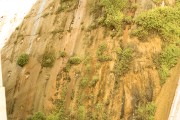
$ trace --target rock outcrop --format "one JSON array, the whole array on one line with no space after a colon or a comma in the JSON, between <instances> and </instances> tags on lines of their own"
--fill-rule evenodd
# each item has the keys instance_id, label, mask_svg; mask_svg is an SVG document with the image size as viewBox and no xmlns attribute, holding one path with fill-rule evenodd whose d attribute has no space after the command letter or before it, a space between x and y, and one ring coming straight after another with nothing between
<instances>
[{"instance_id":1,"label":"rock outcrop","mask_svg":"<svg viewBox=\"0 0 180 120\"><path fill-rule=\"evenodd\" d=\"M165 116L162 118L168 118L170 107L170 103L172 103L173 96L176 86L176 80L173 85L171 84L165 83L165 87L161 87L158 71L153 61L154 55L161 52L162 48L162 40L158 37L149 38L150 40L143 42L134 37L130 37L130 32L134 26L130 25L123 31L123 35L117 35L113 36L113 30L109 30L102 26L98 26L94 25L94 18L90 11L91 0L79 0L60 2L60 0L39 0L33 7L31 11L24 19L22 23L14 32L4 47L2 53L2 63L4 84L6 88L7 109L9 120L14 120L25 119L37 111L41 111L48 114L56 108L57 102L62 102L60 108L63 108L64 114L71 117L71 119L76 119L79 109L81 108L85 109L87 119L91 119L95 117L99 120L120 120L118 119L130 120L135 119L135 112L140 102L144 101L148 102L157 101L157 120L163 120L158 117L160 116ZM121 77L116 75L114 71L118 57L115 51L122 46L123 49L130 48L134 51L132 54L133 58L129 64L129 70L124 74ZM111 60L102 62L98 59L97 52L102 44L105 44L107 48L105 52L106 56L110 55ZM135 15L139 14L144 9L151 9L156 6L153 2L146 2L143 0L137 0L137 3L142 3L141 7L137 9L137 13L132 13ZM29 54L29 62L23 67L17 66L17 58L23 53ZM42 65L45 53L50 53L54 59L53 67L46 67ZM167 96L162 95L172 86L172 89L168 91L171 95L168 104L161 105L161 103ZM75 56L80 58L81 63L79 64L69 63L69 59ZM178 68L174 68L173 71L177 71ZM51 59L46 60L46 62L51 61ZM163 110L167 109L165 112Z\"/></svg>"}]
</instances>

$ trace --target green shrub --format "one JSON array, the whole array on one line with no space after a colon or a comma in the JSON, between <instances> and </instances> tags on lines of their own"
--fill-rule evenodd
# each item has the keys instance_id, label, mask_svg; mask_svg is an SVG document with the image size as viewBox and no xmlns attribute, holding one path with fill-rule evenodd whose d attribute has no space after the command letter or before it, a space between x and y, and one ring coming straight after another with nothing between
<instances>
[{"instance_id":1,"label":"green shrub","mask_svg":"<svg viewBox=\"0 0 180 120\"><path fill-rule=\"evenodd\" d=\"M41 66L46 67L52 67L54 64L56 58L55 57L55 53L52 51L46 51L43 55L42 59Z\"/></svg>"},{"instance_id":2,"label":"green shrub","mask_svg":"<svg viewBox=\"0 0 180 120\"><path fill-rule=\"evenodd\" d=\"M160 83L162 86L166 81L166 79L170 76L169 69L166 67L168 66L162 65L161 66L159 69Z\"/></svg>"},{"instance_id":3,"label":"green shrub","mask_svg":"<svg viewBox=\"0 0 180 120\"><path fill-rule=\"evenodd\" d=\"M97 1L91 4L91 14L93 13L95 21L96 21L96 28L98 25L102 25L108 27L106 28L115 29L117 31L122 31L122 23L124 15L123 12L126 7L127 9L128 4L128 0L99 0L101 1Z\"/></svg>"},{"instance_id":4,"label":"green shrub","mask_svg":"<svg viewBox=\"0 0 180 120\"><path fill-rule=\"evenodd\" d=\"M179 38L180 36L180 10L177 9L177 7L171 8L173 7L159 7L161 8L156 8L143 13L139 14L135 20L135 24L136 23L139 29L139 27L141 28L139 32L140 33L144 31L144 30L148 32L149 33L155 33L159 35L165 40L167 41Z\"/></svg>"},{"instance_id":5,"label":"green shrub","mask_svg":"<svg viewBox=\"0 0 180 120\"><path fill-rule=\"evenodd\" d=\"M176 0L175 4L178 9L180 10L180 0Z\"/></svg>"},{"instance_id":6,"label":"green shrub","mask_svg":"<svg viewBox=\"0 0 180 120\"><path fill-rule=\"evenodd\" d=\"M90 82L89 86L94 87L95 87L96 84L99 80L99 76L93 76L93 78Z\"/></svg>"},{"instance_id":7,"label":"green shrub","mask_svg":"<svg viewBox=\"0 0 180 120\"><path fill-rule=\"evenodd\" d=\"M86 110L85 112L85 107L83 106L79 106L78 111L76 112L78 112L77 116L77 120L85 120Z\"/></svg>"},{"instance_id":8,"label":"green shrub","mask_svg":"<svg viewBox=\"0 0 180 120\"><path fill-rule=\"evenodd\" d=\"M47 120L60 120L59 115L57 113L53 113L49 115L48 115L46 119Z\"/></svg>"},{"instance_id":9,"label":"green shrub","mask_svg":"<svg viewBox=\"0 0 180 120\"><path fill-rule=\"evenodd\" d=\"M63 68L64 73L65 72L69 72L72 66L73 65L77 65L81 63L81 59L77 56L73 56L75 57L70 57L66 65L67 66Z\"/></svg>"},{"instance_id":10,"label":"green shrub","mask_svg":"<svg viewBox=\"0 0 180 120\"><path fill-rule=\"evenodd\" d=\"M83 88L87 87L89 79L87 76L83 78L82 79L80 83L80 86Z\"/></svg>"},{"instance_id":11,"label":"green shrub","mask_svg":"<svg viewBox=\"0 0 180 120\"><path fill-rule=\"evenodd\" d=\"M98 53L102 53L107 50L107 44L106 43L102 43L99 47L97 53L98 55Z\"/></svg>"},{"instance_id":12,"label":"green shrub","mask_svg":"<svg viewBox=\"0 0 180 120\"><path fill-rule=\"evenodd\" d=\"M111 61L113 59L109 56L104 55L100 55L98 58L99 61L102 62Z\"/></svg>"},{"instance_id":13,"label":"green shrub","mask_svg":"<svg viewBox=\"0 0 180 120\"><path fill-rule=\"evenodd\" d=\"M104 21L106 26L110 28L114 28L118 31L121 30L123 17L124 17L123 11L126 6L127 6L128 2L127 0L101 0L100 2L104 9L105 13L104 12L105 16L105 21Z\"/></svg>"},{"instance_id":14,"label":"green shrub","mask_svg":"<svg viewBox=\"0 0 180 120\"><path fill-rule=\"evenodd\" d=\"M22 67L28 63L29 61L29 55L25 53L23 54L22 54L18 57L17 64Z\"/></svg>"},{"instance_id":15,"label":"green shrub","mask_svg":"<svg viewBox=\"0 0 180 120\"><path fill-rule=\"evenodd\" d=\"M114 71L117 76L121 76L125 74L129 69L130 63L132 59L133 50L130 48L126 48L121 51L121 49L118 49L117 54L118 58L114 68Z\"/></svg>"},{"instance_id":16,"label":"green shrub","mask_svg":"<svg viewBox=\"0 0 180 120\"><path fill-rule=\"evenodd\" d=\"M97 20L97 23L100 25L104 25L105 17L103 15L101 18L100 16Z\"/></svg>"},{"instance_id":17,"label":"green shrub","mask_svg":"<svg viewBox=\"0 0 180 120\"><path fill-rule=\"evenodd\" d=\"M51 32L54 36L55 35L58 33L62 33L64 31L63 28L57 28L59 29L55 29Z\"/></svg>"},{"instance_id":18,"label":"green shrub","mask_svg":"<svg viewBox=\"0 0 180 120\"><path fill-rule=\"evenodd\" d=\"M169 72L171 68L175 66L177 63L178 59L180 56L180 47L175 44L171 44L167 46L160 55L159 59L158 57L158 63L160 63L156 65L158 65L157 68L159 68L159 73L161 81L161 85L165 83L166 80L170 74Z\"/></svg>"},{"instance_id":19,"label":"green shrub","mask_svg":"<svg viewBox=\"0 0 180 120\"><path fill-rule=\"evenodd\" d=\"M157 4L161 4L163 0L153 0L153 2Z\"/></svg>"},{"instance_id":20,"label":"green shrub","mask_svg":"<svg viewBox=\"0 0 180 120\"><path fill-rule=\"evenodd\" d=\"M88 26L86 31L89 32L92 30L95 30L93 29L97 28L98 25L97 24L94 20L89 26Z\"/></svg>"},{"instance_id":21,"label":"green shrub","mask_svg":"<svg viewBox=\"0 0 180 120\"><path fill-rule=\"evenodd\" d=\"M166 80L170 74L169 72L171 68L177 64L177 60L180 55L180 48L176 44L172 44L172 41L175 42L177 41L174 41L180 38L180 10L177 2L175 7L162 7L153 9L146 12L144 12L137 16L136 20L135 18L135 23L136 23L138 28L137 29L133 34L139 38L140 39L144 39L148 37L151 33L156 34L157 34L166 42L165 44L165 48L158 58L158 65L156 59L155 61L159 70L159 74L161 81L161 85L165 83ZM158 1L163 2L160 0L155 0Z\"/></svg>"},{"instance_id":22,"label":"green shrub","mask_svg":"<svg viewBox=\"0 0 180 120\"><path fill-rule=\"evenodd\" d=\"M81 59L77 56L73 56L75 57L70 57L66 65L63 69L64 72L69 72L72 66L73 65L77 65L81 63Z\"/></svg>"},{"instance_id":23,"label":"green shrub","mask_svg":"<svg viewBox=\"0 0 180 120\"><path fill-rule=\"evenodd\" d=\"M98 60L98 61L102 62L111 61L112 60L111 56L107 53L107 44L103 43L98 47L97 54L96 52Z\"/></svg>"},{"instance_id":24,"label":"green shrub","mask_svg":"<svg viewBox=\"0 0 180 120\"><path fill-rule=\"evenodd\" d=\"M27 119L31 120L46 120L46 115L45 117L44 113L40 112L38 112L36 113L31 117Z\"/></svg>"},{"instance_id":25,"label":"green shrub","mask_svg":"<svg viewBox=\"0 0 180 120\"><path fill-rule=\"evenodd\" d=\"M118 11L116 11L114 10L111 14L107 14L105 21L105 23L108 28L113 28L111 29L115 28L117 31L121 30L122 26L122 23L124 15L122 12Z\"/></svg>"},{"instance_id":26,"label":"green shrub","mask_svg":"<svg viewBox=\"0 0 180 120\"><path fill-rule=\"evenodd\" d=\"M135 12L137 10L138 6L138 4L136 3L131 3L131 6L128 8L133 12Z\"/></svg>"},{"instance_id":27,"label":"green shrub","mask_svg":"<svg viewBox=\"0 0 180 120\"><path fill-rule=\"evenodd\" d=\"M65 0L67 1L61 0L60 6L58 8L56 12L56 14L60 14L62 12L66 10L68 10L72 8L74 4L72 3L75 1L71 0Z\"/></svg>"},{"instance_id":28,"label":"green shrub","mask_svg":"<svg viewBox=\"0 0 180 120\"><path fill-rule=\"evenodd\" d=\"M60 52L60 57L64 58L65 56L66 58L67 54L65 51L61 51L63 52Z\"/></svg>"},{"instance_id":29,"label":"green shrub","mask_svg":"<svg viewBox=\"0 0 180 120\"><path fill-rule=\"evenodd\" d=\"M92 1L89 3L90 11L90 15L91 13L94 17L94 19L97 19L101 16L102 12L102 5L97 1Z\"/></svg>"},{"instance_id":30,"label":"green shrub","mask_svg":"<svg viewBox=\"0 0 180 120\"><path fill-rule=\"evenodd\" d=\"M168 68L169 69L173 67L177 64L177 61L180 55L180 47L175 45L176 44L171 44L167 46L163 51L160 56L160 60L161 64L166 65Z\"/></svg>"},{"instance_id":31,"label":"green shrub","mask_svg":"<svg viewBox=\"0 0 180 120\"><path fill-rule=\"evenodd\" d=\"M131 24L133 21L132 17L130 16L124 16L123 21L125 24Z\"/></svg>"},{"instance_id":32,"label":"green shrub","mask_svg":"<svg viewBox=\"0 0 180 120\"><path fill-rule=\"evenodd\" d=\"M69 72L70 68L71 70L71 66L68 62L65 67L63 69L64 72Z\"/></svg>"},{"instance_id":33,"label":"green shrub","mask_svg":"<svg viewBox=\"0 0 180 120\"><path fill-rule=\"evenodd\" d=\"M137 29L132 30L130 35L133 36L137 36L139 40L142 40L143 41L147 39L149 35L148 31L147 31L143 28L142 27L138 27Z\"/></svg>"},{"instance_id":34,"label":"green shrub","mask_svg":"<svg viewBox=\"0 0 180 120\"><path fill-rule=\"evenodd\" d=\"M91 64L87 64L85 70L86 70L86 74L91 74L93 70L92 71L92 67Z\"/></svg>"},{"instance_id":35,"label":"green shrub","mask_svg":"<svg viewBox=\"0 0 180 120\"><path fill-rule=\"evenodd\" d=\"M135 118L138 120L154 120L154 116L156 111L156 107L154 103L152 102L150 103L144 104L140 104L137 108L137 110L135 112Z\"/></svg>"},{"instance_id":36,"label":"green shrub","mask_svg":"<svg viewBox=\"0 0 180 120\"><path fill-rule=\"evenodd\" d=\"M88 55L85 57L83 62L85 66L86 65L88 64L92 61L92 57L89 55L88 54L91 54L89 53L86 54Z\"/></svg>"},{"instance_id":37,"label":"green shrub","mask_svg":"<svg viewBox=\"0 0 180 120\"><path fill-rule=\"evenodd\" d=\"M81 63L81 59L77 56L73 56L75 57L70 57L68 62L73 65L77 65Z\"/></svg>"},{"instance_id":38,"label":"green shrub","mask_svg":"<svg viewBox=\"0 0 180 120\"><path fill-rule=\"evenodd\" d=\"M69 63L67 63L65 67L63 69L64 72L69 72L71 68L71 64Z\"/></svg>"},{"instance_id":39,"label":"green shrub","mask_svg":"<svg viewBox=\"0 0 180 120\"><path fill-rule=\"evenodd\" d=\"M50 114L47 116L45 116L45 114L41 112L38 112L36 113L32 116L27 119L30 120L61 120L62 119L63 120L64 118L61 113L61 110L58 110L58 112L54 112Z\"/></svg>"}]
</instances>

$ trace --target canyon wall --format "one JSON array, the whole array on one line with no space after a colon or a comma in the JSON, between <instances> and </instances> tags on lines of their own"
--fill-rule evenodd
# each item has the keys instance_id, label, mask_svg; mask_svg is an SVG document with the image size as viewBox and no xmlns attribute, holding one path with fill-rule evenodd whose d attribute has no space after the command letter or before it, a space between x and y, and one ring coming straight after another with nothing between
<instances>
[{"instance_id":1,"label":"canyon wall","mask_svg":"<svg viewBox=\"0 0 180 120\"><path fill-rule=\"evenodd\" d=\"M56 107L57 102L62 102L61 108L63 108L64 114L71 117L68 119L76 119L79 109L82 108L86 111L86 119L90 119L95 118L99 120L120 120L118 119L130 120L135 119L135 112L140 101L150 102L154 101L157 107L156 118L158 120L167 120L173 98L174 92L176 88L178 79L178 67L173 68L171 72L176 74L167 80L163 87L160 84L160 80L159 75L153 60L154 55L162 51L162 42L160 37L155 37L149 38L150 40L143 42L134 37L130 37L129 33L134 26L132 25L128 25L123 28L122 34L114 35L114 30L109 30L102 26L95 27L94 17L91 13L91 5L97 3L90 0L79 0L60 2L60 0L39 0L32 9L30 13L25 17L23 22L13 33L3 49L2 54L3 81L6 89L7 109L9 120L23 120L36 112L41 111L47 114L53 111ZM120 48L124 49L129 48L133 50L131 62L127 63L129 67L128 72L120 76L116 75L115 68L118 59L117 50ZM137 15L143 11L157 7L152 1L139 0L135 1L131 0L130 2L137 2L139 5L135 13L126 13L128 14ZM51 54L54 58L54 62L52 67L46 67L42 65L43 54ZM24 53L29 54L29 62L23 67L18 66L17 63L18 57ZM102 62L98 57L97 53L104 44L106 47L105 56L110 56L110 60L104 61ZM74 64L69 67L69 59L75 56L79 58L81 62L80 64ZM66 4L66 6L62 8L62 4Z\"/></svg>"}]
</instances>

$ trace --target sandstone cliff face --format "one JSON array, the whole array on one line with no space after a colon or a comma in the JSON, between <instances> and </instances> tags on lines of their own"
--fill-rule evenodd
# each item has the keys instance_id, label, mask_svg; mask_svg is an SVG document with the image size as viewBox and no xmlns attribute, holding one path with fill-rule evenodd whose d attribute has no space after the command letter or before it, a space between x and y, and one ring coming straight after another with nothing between
<instances>
[{"instance_id":1,"label":"sandstone cliff face","mask_svg":"<svg viewBox=\"0 0 180 120\"><path fill-rule=\"evenodd\" d=\"M112 37L113 31L108 30L103 27L98 27L94 29L91 29L94 18L90 13L91 10L89 6L92 1L90 0L77 0L73 1L62 11L59 9L62 3L57 0L39 0L33 8L31 12L26 16L23 22L13 33L3 49L2 54L3 80L6 88L7 108L9 120L23 120L37 111L42 111L48 114L54 109L57 101L62 100L65 114L72 117L70 118L74 120L79 106L83 106L89 118L95 114L99 120L105 119L108 120L117 120L122 119L129 120L133 119L135 110L139 101L144 100L149 102L153 101L157 101L157 120L163 120L167 119L177 82L177 78L172 85L169 81L173 79L171 77L161 90L158 72L153 62L153 55L157 53L161 52L162 43L159 37L150 38L153 39L143 43L136 38L130 38L129 34L132 26L126 26L123 35ZM114 74L114 67L117 61L117 55L115 51L121 46L133 48L133 58L130 63L130 69L127 73L120 77ZM102 44L106 44L107 46L106 54L110 55L112 60L105 62L99 62L98 60L97 51ZM42 63L43 54L49 52L55 55L55 64L51 67L42 67L41 61ZM66 72L63 68L67 67L68 61L73 55L81 57L81 64L71 66L70 71ZM23 67L19 67L16 62L18 58L22 53L26 53L30 54L29 63ZM147 8L148 4L152 7L156 6L151 1L147 2L143 0L138 0L137 2L142 7L138 7L135 15L146 9L150 9L152 8ZM63 50L67 54L66 57L61 57L60 54ZM168 104L164 103L162 106L161 102L167 100ZM177 67L172 70L174 71L178 71ZM42 9L42 13L38 13L39 10ZM41 8L43 3L45 7ZM169 96L165 96L166 92ZM162 111L166 109L168 111Z\"/></svg>"}]
</instances>

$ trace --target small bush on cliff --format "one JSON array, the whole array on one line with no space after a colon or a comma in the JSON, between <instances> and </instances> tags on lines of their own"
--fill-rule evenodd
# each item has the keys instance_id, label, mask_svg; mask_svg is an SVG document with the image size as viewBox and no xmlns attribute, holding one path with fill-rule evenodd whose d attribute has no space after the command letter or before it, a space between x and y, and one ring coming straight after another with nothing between
<instances>
[{"instance_id":1,"label":"small bush on cliff","mask_svg":"<svg viewBox=\"0 0 180 120\"><path fill-rule=\"evenodd\" d=\"M140 34L136 34L138 38L139 36L142 38L141 32L146 31L149 33L157 34L163 38L163 39L167 41L177 39L179 36L180 38L180 10L175 7L174 8L170 7L159 7L161 8L156 8L143 13L139 14L135 20L135 24L136 23L138 28L137 29L141 30L137 33L141 33ZM142 29L139 29L140 28Z\"/></svg>"},{"instance_id":2,"label":"small bush on cliff","mask_svg":"<svg viewBox=\"0 0 180 120\"><path fill-rule=\"evenodd\" d=\"M133 23L133 20L131 16L124 16L123 21L125 24L129 24Z\"/></svg>"},{"instance_id":3,"label":"small bush on cliff","mask_svg":"<svg viewBox=\"0 0 180 120\"><path fill-rule=\"evenodd\" d=\"M140 40L145 39L152 34L156 34L160 36L164 41L164 46L163 51L158 58L158 63L157 67L159 72L159 74L161 81L161 85L163 85L170 74L170 72L169 72L172 67L176 65L178 58L180 55L180 49L178 45L173 43L180 38L180 10L179 3L180 2L176 1L176 5L173 7L162 7L153 9L143 13L139 14L135 20L135 22L137 25L137 29L133 32L132 33L140 39ZM160 1L161 3L161 0L153 0L156 1Z\"/></svg>"},{"instance_id":4,"label":"small bush on cliff","mask_svg":"<svg viewBox=\"0 0 180 120\"><path fill-rule=\"evenodd\" d=\"M65 51L61 51L63 52L60 52L60 57L64 58L65 56L66 58L67 54Z\"/></svg>"},{"instance_id":5,"label":"small bush on cliff","mask_svg":"<svg viewBox=\"0 0 180 120\"><path fill-rule=\"evenodd\" d=\"M99 0L99 2L96 1L96 3L92 3L91 8L91 14L92 12L95 18L96 25L102 25L108 27L106 28L115 29L117 31L121 31L122 29L122 23L124 16L124 14L123 13L125 8L127 8L128 4L128 0Z\"/></svg>"},{"instance_id":6,"label":"small bush on cliff","mask_svg":"<svg viewBox=\"0 0 180 120\"><path fill-rule=\"evenodd\" d=\"M55 113L51 113L53 114L48 115L46 119L47 120L60 120L59 115L60 114Z\"/></svg>"},{"instance_id":7,"label":"small bush on cliff","mask_svg":"<svg viewBox=\"0 0 180 120\"><path fill-rule=\"evenodd\" d=\"M71 57L68 62L73 65L77 65L81 63L81 59L77 56L73 56L75 57Z\"/></svg>"},{"instance_id":8,"label":"small bush on cliff","mask_svg":"<svg viewBox=\"0 0 180 120\"><path fill-rule=\"evenodd\" d=\"M82 60L81 61L80 57L76 56L72 56L74 57L70 57L66 65L63 69L64 72L69 72L72 66L72 65L76 65L80 64Z\"/></svg>"},{"instance_id":9,"label":"small bush on cliff","mask_svg":"<svg viewBox=\"0 0 180 120\"><path fill-rule=\"evenodd\" d=\"M137 36L138 38L138 39L143 41L147 39L149 35L148 31L146 30L143 29L145 28L139 27L137 29L133 30L130 34L130 36Z\"/></svg>"},{"instance_id":10,"label":"small bush on cliff","mask_svg":"<svg viewBox=\"0 0 180 120\"><path fill-rule=\"evenodd\" d=\"M137 108L137 110L135 112L135 118L138 120L154 120L154 116L156 111L156 107L154 103L152 102L150 103L144 104L140 104Z\"/></svg>"},{"instance_id":11,"label":"small bush on cliff","mask_svg":"<svg viewBox=\"0 0 180 120\"><path fill-rule=\"evenodd\" d=\"M98 61L102 62L111 61L112 60L111 56L107 53L108 48L107 50L107 44L103 43L98 47L98 48L97 52L96 52L98 60Z\"/></svg>"},{"instance_id":12,"label":"small bush on cliff","mask_svg":"<svg viewBox=\"0 0 180 120\"><path fill-rule=\"evenodd\" d=\"M133 49L128 47L126 48L125 48L122 50L121 48L117 50L117 54L118 58L116 63L115 66L114 71L117 76L121 76L125 74L129 69L130 63L133 57L132 55L133 53Z\"/></svg>"},{"instance_id":13,"label":"small bush on cliff","mask_svg":"<svg viewBox=\"0 0 180 120\"><path fill-rule=\"evenodd\" d=\"M175 4L178 9L180 9L180 0L176 0Z\"/></svg>"},{"instance_id":14,"label":"small bush on cliff","mask_svg":"<svg viewBox=\"0 0 180 120\"><path fill-rule=\"evenodd\" d=\"M63 69L64 72L69 72L71 68L71 64L67 63L65 67Z\"/></svg>"},{"instance_id":15,"label":"small bush on cliff","mask_svg":"<svg viewBox=\"0 0 180 120\"><path fill-rule=\"evenodd\" d=\"M163 0L152 0L153 2L157 4L161 4Z\"/></svg>"},{"instance_id":16,"label":"small bush on cliff","mask_svg":"<svg viewBox=\"0 0 180 120\"><path fill-rule=\"evenodd\" d=\"M41 66L46 67L52 67L54 65L55 59L55 53L51 51L46 51L43 55L42 59Z\"/></svg>"},{"instance_id":17,"label":"small bush on cliff","mask_svg":"<svg viewBox=\"0 0 180 120\"><path fill-rule=\"evenodd\" d=\"M93 77L89 84L90 87L95 87L97 82L99 81L99 76L95 75L97 76L93 76Z\"/></svg>"},{"instance_id":18,"label":"small bush on cliff","mask_svg":"<svg viewBox=\"0 0 180 120\"><path fill-rule=\"evenodd\" d=\"M25 54L22 54L18 57L17 64L22 67L28 63L29 61L29 55L24 53Z\"/></svg>"},{"instance_id":19,"label":"small bush on cliff","mask_svg":"<svg viewBox=\"0 0 180 120\"><path fill-rule=\"evenodd\" d=\"M104 21L106 26L110 28L114 28L118 31L121 30L123 18L124 16L123 11L126 6L127 6L128 2L127 0L101 0L101 5L103 6L105 13L104 12L105 16L105 20Z\"/></svg>"},{"instance_id":20,"label":"small bush on cliff","mask_svg":"<svg viewBox=\"0 0 180 120\"><path fill-rule=\"evenodd\" d=\"M83 88L87 87L89 81L89 77L88 76L84 76L86 77L83 77L80 83L80 86Z\"/></svg>"},{"instance_id":21,"label":"small bush on cliff","mask_svg":"<svg viewBox=\"0 0 180 120\"><path fill-rule=\"evenodd\" d=\"M29 120L46 120L46 118L45 114L41 112L36 112L38 113L36 113L31 117L27 119Z\"/></svg>"},{"instance_id":22,"label":"small bush on cliff","mask_svg":"<svg viewBox=\"0 0 180 120\"><path fill-rule=\"evenodd\" d=\"M69 9L72 7L73 7L73 0L60 0L60 5L57 10L56 13L56 14L60 14L60 13Z\"/></svg>"},{"instance_id":23,"label":"small bush on cliff","mask_svg":"<svg viewBox=\"0 0 180 120\"><path fill-rule=\"evenodd\" d=\"M78 108L77 115L77 119L80 120L85 120L86 113L85 108L84 106L79 106Z\"/></svg>"},{"instance_id":24,"label":"small bush on cliff","mask_svg":"<svg viewBox=\"0 0 180 120\"><path fill-rule=\"evenodd\" d=\"M175 66L177 63L177 61L180 56L180 47L175 44L171 44L167 46L160 55L160 57L158 59L158 64L157 68L159 68L159 73L161 81L161 85L163 85L170 74L169 72L171 68Z\"/></svg>"}]
</instances>

